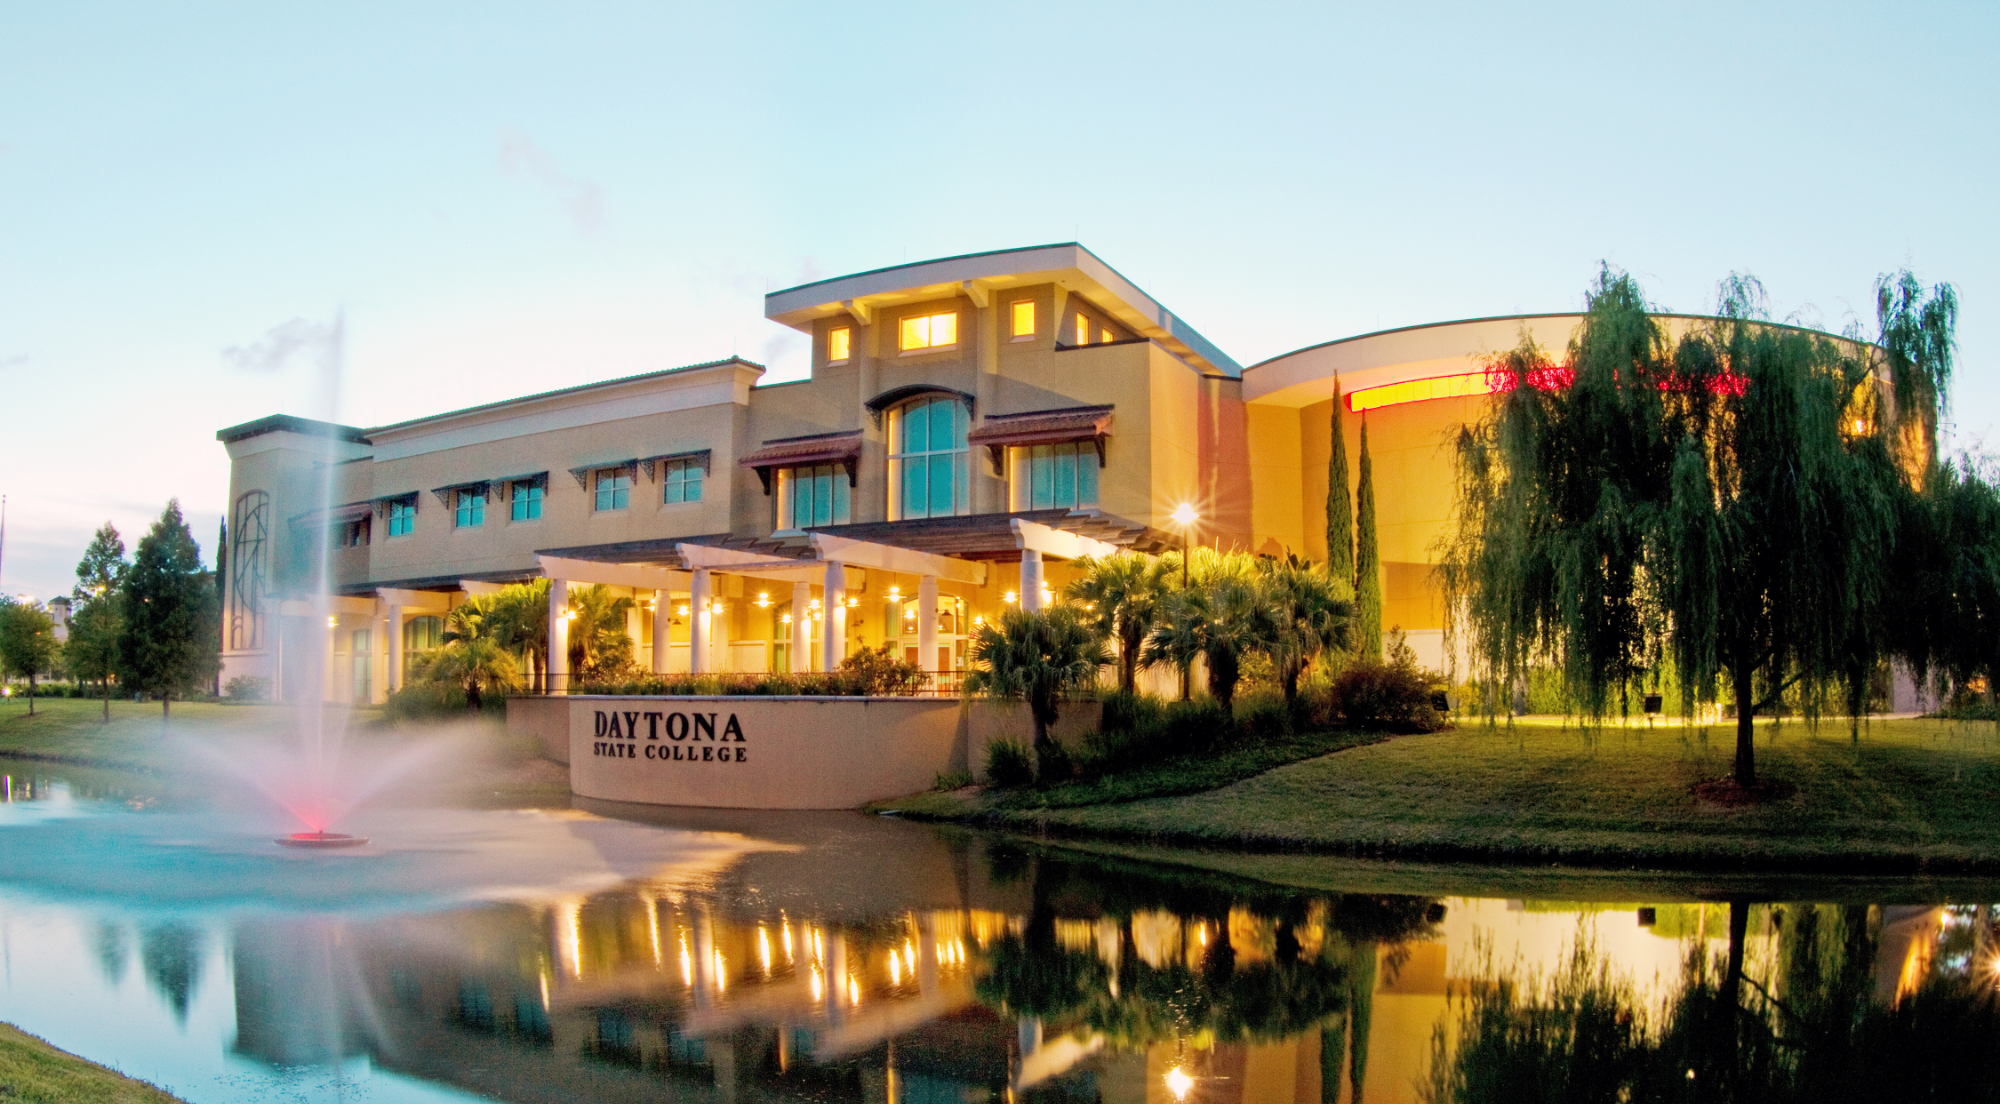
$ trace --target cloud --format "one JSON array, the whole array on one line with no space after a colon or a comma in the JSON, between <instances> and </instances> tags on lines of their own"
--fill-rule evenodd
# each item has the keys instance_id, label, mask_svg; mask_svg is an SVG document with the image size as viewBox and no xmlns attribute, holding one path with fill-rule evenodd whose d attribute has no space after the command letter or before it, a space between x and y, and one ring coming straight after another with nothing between
<instances>
[{"instance_id":1,"label":"cloud","mask_svg":"<svg viewBox=\"0 0 2000 1104\"><path fill-rule=\"evenodd\" d=\"M30 359L29 354L16 354L11 356L0 357L0 369L12 368L26 365Z\"/></svg>"},{"instance_id":2,"label":"cloud","mask_svg":"<svg viewBox=\"0 0 2000 1104\"><path fill-rule=\"evenodd\" d=\"M338 357L342 336L341 320L324 324L309 322L302 318L295 318L268 331L256 342L247 346L231 346L221 351L223 359L239 370L256 373L274 373L284 368L296 355L309 355L316 357L321 368L327 368L332 360Z\"/></svg>"},{"instance_id":3,"label":"cloud","mask_svg":"<svg viewBox=\"0 0 2000 1104\"><path fill-rule=\"evenodd\" d=\"M522 175L546 188L561 202L580 229L586 234L597 232L603 221L602 191L595 182L570 176L557 167L551 155L539 147L524 133L510 129L501 131L501 147L498 160L501 170L508 175Z\"/></svg>"}]
</instances>

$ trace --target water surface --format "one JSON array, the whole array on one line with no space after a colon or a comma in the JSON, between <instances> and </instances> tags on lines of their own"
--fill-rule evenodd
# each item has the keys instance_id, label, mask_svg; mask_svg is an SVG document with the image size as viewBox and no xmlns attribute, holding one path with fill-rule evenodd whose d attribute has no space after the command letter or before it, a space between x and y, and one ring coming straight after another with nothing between
<instances>
[{"instance_id":1,"label":"water surface","mask_svg":"<svg viewBox=\"0 0 2000 1104\"><path fill-rule=\"evenodd\" d=\"M268 843L289 826L264 812L162 796L143 778L0 763L0 1018L196 1101L677 1101L692 1104L810 1101L846 1104L1335 1104L1358 1100L1902 1099L1936 1092L1987 1100L1998 1086L1992 892L1912 883L1792 883L1754 895L1744 884L1632 879L1634 901L1566 900L1603 882L1548 872L1384 870L1329 864L1313 891L853 814L681 812L632 808L375 810L341 826L375 840L353 854L296 854Z\"/></svg>"}]
</instances>

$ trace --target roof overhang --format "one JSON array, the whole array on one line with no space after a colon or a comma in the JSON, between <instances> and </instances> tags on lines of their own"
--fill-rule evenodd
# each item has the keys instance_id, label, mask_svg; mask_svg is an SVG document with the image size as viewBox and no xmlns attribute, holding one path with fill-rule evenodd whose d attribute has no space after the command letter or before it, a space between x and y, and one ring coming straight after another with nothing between
<instances>
[{"instance_id":1,"label":"roof overhang","mask_svg":"<svg viewBox=\"0 0 2000 1104\"><path fill-rule=\"evenodd\" d=\"M879 308L963 295L983 306L994 291L1051 283L1086 301L1139 334L1154 341L1205 373L1239 377L1243 370L1239 364L1099 258L1075 242L957 256L896 266L811 283L766 294L766 318L808 333L816 320L846 314L866 323Z\"/></svg>"}]
</instances>

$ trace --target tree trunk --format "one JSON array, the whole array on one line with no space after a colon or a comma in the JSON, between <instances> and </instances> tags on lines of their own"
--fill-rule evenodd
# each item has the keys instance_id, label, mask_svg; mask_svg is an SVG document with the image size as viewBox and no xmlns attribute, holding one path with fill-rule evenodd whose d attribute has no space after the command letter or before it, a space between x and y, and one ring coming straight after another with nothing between
<instances>
[{"instance_id":1,"label":"tree trunk","mask_svg":"<svg viewBox=\"0 0 2000 1104\"><path fill-rule=\"evenodd\" d=\"M162 708L163 725L169 721L169 713L170 693L163 692L160 697Z\"/></svg>"},{"instance_id":2,"label":"tree trunk","mask_svg":"<svg viewBox=\"0 0 2000 1104\"><path fill-rule=\"evenodd\" d=\"M30 670L28 678L28 700L29 704L28 715L35 716L35 702L36 680L33 672Z\"/></svg>"},{"instance_id":3,"label":"tree trunk","mask_svg":"<svg viewBox=\"0 0 2000 1104\"><path fill-rule=\"evenodd\" d=\"M483 708L483 703L479 681L475 679L468 682L467 695L468 709L474 713L480 713Z\"/></svg>"},{"instance_id":4,"label":"tree trunk","mask_svg":"<svg viewBox=\"0 0 2000 1104\"><path fill-rule=\"evenodd\" d=\"M100 681L103 700L103 722L108 723L110 719L109 705L110 701L109 683L108 678Z\"/></svg>"},{"instance_id":5,"label":"tree trunk","mask_svg":"<svg viewBox=\"0 0 2000 1104\"><path fill-rule=\"evenodd\" d=\"M1737 672L1734 679L1737 704L1737 739L1733 777L1739 787L1748 788L1755 785L1753 716L1754 712L1753 691L1749 672Z\"/></svg>"},{"instance_id":6,"label":"tree trunk","mask_svg":"<svg viewBox=\"0 0 2000 1104\"><path fill-rule=\"evenodd\" d=\"M1136 693L1136 665L1139 648L1130 640L1121 640L1120 669L1120 689L1127 694Z\"/></svg>"}]
</instances>

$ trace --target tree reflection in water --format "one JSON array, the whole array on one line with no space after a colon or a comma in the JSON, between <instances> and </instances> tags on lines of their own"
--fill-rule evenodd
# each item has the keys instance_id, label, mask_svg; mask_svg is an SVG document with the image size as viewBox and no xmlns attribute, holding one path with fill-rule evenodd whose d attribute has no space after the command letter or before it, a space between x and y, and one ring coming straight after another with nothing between
<instances>
[{"instance_id":1,"label":"tree reflection in water","mask_svg":"<svg viewBox=\"0 0 2000 1104\"><path fill-rule=\"evenodd\" d=\"M1643 1006L1631 980L1602 955L1587 931L1580 934L1567 959L1550 977L1504 965L1454 994L1455 1013L1435 1029L1426 1099L1435 1102L1544 1101L1683 1101L2000 1100L2000 1011L1996 1011L1992 910L1985 906L1903 910L1910 938L1898 947L1884 938L1885 920L1894 909L1840 905L1757 906L1768 951L1759 965L1744 966L1753 905L1732 903L1728 949L1712 956L1704 944L1690 949L1677 987L1657 1009Z\"/></svg>"}]
</instances>

